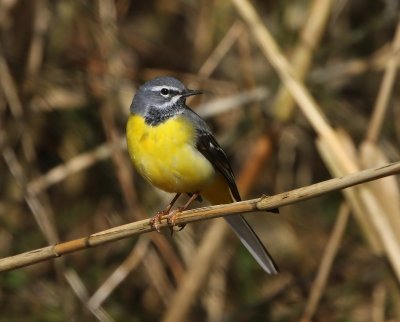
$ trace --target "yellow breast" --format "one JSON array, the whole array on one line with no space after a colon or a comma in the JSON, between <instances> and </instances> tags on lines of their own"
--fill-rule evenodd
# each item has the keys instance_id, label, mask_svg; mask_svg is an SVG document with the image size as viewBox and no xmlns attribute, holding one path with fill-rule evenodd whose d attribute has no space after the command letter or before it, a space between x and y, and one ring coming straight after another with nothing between
<instances>
[{"instance_id":1,"label":"yellow breast","mask_svg":"<svg viewBox=\"0 0 400 322\"><path fill-rule=\"evenodd\" d=\"M181 116L174 117L156 126L151 126L145 123L144 118L138 115L131 115L128 120L127 127L127 144L129 153L132 160L139 173L154 185L163 190L169 192L181 193L198 192L205 188L213 180L215 172L213 167L209 161L195 148L196 137L196 133L191 123L187 121Z\"/></svg>"}]
</instances>

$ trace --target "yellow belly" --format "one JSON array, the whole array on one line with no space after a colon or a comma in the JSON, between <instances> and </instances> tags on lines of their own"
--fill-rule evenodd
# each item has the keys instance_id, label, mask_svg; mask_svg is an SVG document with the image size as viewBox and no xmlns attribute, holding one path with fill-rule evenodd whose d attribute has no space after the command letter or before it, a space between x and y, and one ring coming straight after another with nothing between
<instances>
[{"instance_id":1,"label":"yellow belly","mask_svg":"<svg viewBox=\"0 0 400 322\"><path fill-rule=\"evenodd\" d=\"M214 169L210 162L195 148L195 130L191 124L184 121L182 117L178 116L170 119L156 126L150 126L145 123L143 117L136 115L131 115L128 120L127 127L127 145L130 156L136 168L140 174L155 186L167 192L182 193L199 192L208 186L213 180L215 173Z\"/></svg>"}]
</instances>

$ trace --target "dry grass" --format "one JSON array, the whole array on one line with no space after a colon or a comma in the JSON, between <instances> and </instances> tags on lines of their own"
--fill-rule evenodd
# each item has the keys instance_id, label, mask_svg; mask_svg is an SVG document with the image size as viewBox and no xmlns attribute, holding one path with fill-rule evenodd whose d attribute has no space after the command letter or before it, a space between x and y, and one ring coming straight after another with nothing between
<instances>
[{"instance_id":1,"label":"dry grass","mask_svg":"<svg viewBox=\"0 0 400 322\"><path fill-rule=\"evenodd\" d=\"M135 220L144 219L167 204L170 197L156 191L135 174L124 148L123 137L128 108L136 87L149 78L166 74L178 77L191 87L206 90L200 101L189 101L190 105L206 115L221 143L229 153L243 195L249 197L282 192L366 168L377 167L400 159L400 106L397 75L400 45L399 8L397 1L232 1L110 1L0 1L0 251L0 256L5 257L64 241L71 240ZM249 217L278 263L282 274L267 277L222 225L214 222L193 224L173 236L155 233L106 245L33 266L3 273L0 279L0 302L1 320L71 321L76 319L110 321L303 321L373 321L400 320L399 264L400 202L398 177L389 177L379 181L281 208L281 216Z\"/></svg>"}]
</instances>

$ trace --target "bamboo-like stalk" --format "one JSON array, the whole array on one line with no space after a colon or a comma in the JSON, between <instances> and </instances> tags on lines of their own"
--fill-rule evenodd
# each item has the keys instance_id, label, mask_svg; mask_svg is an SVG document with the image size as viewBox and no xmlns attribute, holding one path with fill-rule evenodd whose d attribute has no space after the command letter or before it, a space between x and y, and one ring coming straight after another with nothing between
<instances>
[{"instance_id":1,"label":"bamboo-like stalk","mask_svg":"<svg viewBox=\"0 0 400 322\"><path fill-rule=\"evenodd\" d=\"M175 223L178 225L225 216L232 214L261 211L265 211L295 203L322 195L333 191L347 188L355 185L374 180L387 176L400 173L400 161L380 167L365 170L342 177L332 179L301 188L286 192L273 196L263 196L259 198L239 202L230 204L200 208L186 211L178 214ZM80 250L85 249L147 232L154 231L150 219L146 219L119 226L81 238L66 242L30 251L13 256L0 259L0 272L30 265L39 262L57 257ZM167 219L163 219L160 224L160 228L168 227Z\"/></svg>"},{"instance_id":2,"label":"bamboo-like stalk","mask_svg":"<svg viewBox=\"0 0 400 322\"><path fill-rule=\"evenodd\" d=\"M397 69L398 62L400 61L399 57L400 45L400 20L399 18L397 25L395 34L392 46L392 52L385 67L385 71L375 104L374 111L367 131L366 140L372 142L376 142L377 138L381 131L382 126L388 105L390 97L395 81Z\"/></svg>"},{"instance_id":3,"label":"bamboo-like stalk","mask_svg":"<svg viewBox=\"0 0 400 322\"><path fill-rule=\"evenodd\" d=\"M311 64L314 52L318 45L324 33L333 2L332 0L314 0L311 6L308 18L301 32L298 43L294 49L290 59L290 61L293 71L300 80L304 79L308 71ZM271 108L277 117L282 121L288 121L293 112L294 104L294 100L285 86L281 85L277 93Z\"/></svg>"}]
</instances>

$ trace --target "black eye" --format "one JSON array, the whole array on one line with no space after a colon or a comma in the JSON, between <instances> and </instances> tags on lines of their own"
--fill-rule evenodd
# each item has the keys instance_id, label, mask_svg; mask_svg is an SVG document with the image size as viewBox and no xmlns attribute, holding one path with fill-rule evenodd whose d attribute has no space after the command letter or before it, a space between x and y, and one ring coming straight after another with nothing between
<instances>
[{"instance_id":1,"label":"black eye","mask_svg":"<svg viewBox=\"0 0 400 322\"><path fill-rule=\"evenodd\" d=\"M163 96L167 96L169 94L169 90L167 88L163 88L161 89L161 93Z\"/></svg>"}]
</instances>

